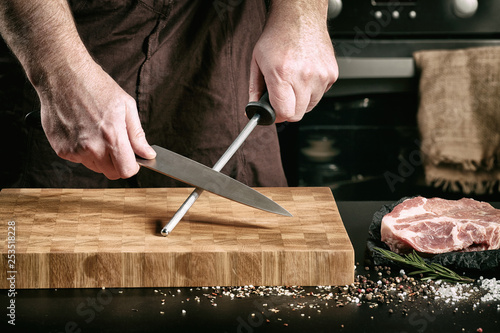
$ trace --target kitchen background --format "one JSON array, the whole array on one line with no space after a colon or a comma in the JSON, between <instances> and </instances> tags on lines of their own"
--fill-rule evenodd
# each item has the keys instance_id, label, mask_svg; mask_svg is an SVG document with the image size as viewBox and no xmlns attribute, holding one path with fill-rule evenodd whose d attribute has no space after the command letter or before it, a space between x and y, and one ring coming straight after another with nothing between
<instances>
[{"instance_id":1,"label":"kitchen background","mask_svg":"<svg viewBox=\"0 0 500 333\"><path fill-rule=\"evenodd\" d=\"M329 27L336 52L340 73L339 79L315 109L304 117L300 123L281 125L280 129L286 170L291 185L308 186L330 186L337 200L395 200L408 195L438 196L451 199L464 197L464 193L454 193L436 189L425 184L419 134L416 118L419 104L419 75L412 56L414 51L440 49L458 49L482 46L500 46L500 22L497 18L500 11L500 2L491 0L415 0L393 1L360 0L352 1L330 0L329 15ZM480 200L500 201L498 187L493 193L482 195L467 195Z\"/></svg>"},{"instance_id":2,"label":"kitchen background","mask_svg":"<svg viewBox=\"0 0 500 333\"><path fill-rule=\"evenodd\" d=\"M337 200L396 200L405 195L418 195L458 198L465 194L446 192L425 185L416 117L419 103L418 74L412 57L413 51L433 49L457 49L477 46L500 45L500 2L492 0L402 0L398 1L354 0L329 0L329 28L339 64L340 78L315 109L300 122L278 125L285 168L290 186L326 186L331 188ZM24 116L20 111L21 95L26 84L25 76L5 45L0 42L0 101L1 151L5 157L0 168L0 188L9 187L17 180L24 156L23 152L27 133L24 123ZM481 200L500 201L500 194L496 189L492 194L471 196Z\"/></svg>"}]
</instances>

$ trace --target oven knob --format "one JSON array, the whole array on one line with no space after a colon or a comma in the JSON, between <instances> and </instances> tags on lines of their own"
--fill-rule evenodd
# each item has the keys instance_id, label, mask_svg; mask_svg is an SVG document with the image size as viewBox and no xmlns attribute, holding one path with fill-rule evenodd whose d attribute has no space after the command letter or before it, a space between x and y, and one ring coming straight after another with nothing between
<instances>
[{"instance_id":1,"label":"oven knob","mask_svg":"<svg viewBox=\"0 0 500 333\"><path fill-rule=\"evenodd\" d=\"M337 17L340 13L342 9L342 0L329 0L328 3L328 19L332 19Z\"/></svg>"},{"instance_id":2,"label":"oven knob","mask_svg":"<svg viewBox=\"0 0 500 333\"><path fill-rule=\"evenodd\" d=\"M467 18L473 16L477 10L478 6L478 0L454 0L453 3L453 10L456 16L460 17L461 18Z\"/></svg>"}]
</instances>

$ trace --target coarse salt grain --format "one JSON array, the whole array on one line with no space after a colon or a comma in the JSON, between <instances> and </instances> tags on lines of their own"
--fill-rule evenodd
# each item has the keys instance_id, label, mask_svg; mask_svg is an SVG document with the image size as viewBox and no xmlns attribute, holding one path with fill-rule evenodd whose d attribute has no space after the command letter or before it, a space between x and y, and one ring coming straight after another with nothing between
<instances>
[{"instance_id":1,"label":"coarse salt grain","mask_svg":"<svg viewBox=\"0 0 500 333\"><path fill-rule=\"evenodd\" d=\"M496 278L486 279L480 277L476 286L472 283L464 284L448 284L438 280L435 284L439 286L435 291L436 298L440 298L447 303L453 303L469 299L474 296L475 296L481 300L474 304L473 305L474 308L482 302L499 301L500 299L500 282Z\"/></svg>"},{"instance_id":2,"label":"coarse salt grain","mask_svg":"<svg viewBox=\"0 0 500 333\"><path fill-rule=\"evenodd\" d=\"M499 301L500 299L500 280L496 280L496 278L489 279L485 279L481 277L480 279L480 283L481 289L485 290L486 294L481 297L481 301L483 302L494 301Z\"/></svg>"}]
</instances>

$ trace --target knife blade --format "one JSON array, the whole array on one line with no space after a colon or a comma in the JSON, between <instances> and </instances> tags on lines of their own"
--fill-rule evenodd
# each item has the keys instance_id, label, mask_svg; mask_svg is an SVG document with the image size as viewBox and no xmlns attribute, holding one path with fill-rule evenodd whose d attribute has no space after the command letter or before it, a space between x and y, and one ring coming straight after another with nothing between
<instances>
[{"instance_id":1,"label":"knife blade","mask_svg":"<svg viewBox=\"0 0 500 333\"><path fill-rule=\"evenodd\" d=\"M155 159L148 160L136 157L138 164L145 167L188 184L240 203L269 212L287 216L291 216L289 212L272 200L246 185L226 175L181 155L153 144L152 148L156 151L157 155Z\"/></svg>"}]
</instances>

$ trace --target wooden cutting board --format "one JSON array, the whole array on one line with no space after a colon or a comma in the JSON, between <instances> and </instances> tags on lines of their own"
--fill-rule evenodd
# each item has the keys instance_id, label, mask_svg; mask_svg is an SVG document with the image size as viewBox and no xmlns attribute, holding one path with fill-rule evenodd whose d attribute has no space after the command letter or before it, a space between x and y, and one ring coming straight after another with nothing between
<instances>
[{"instance_id":1,"label":"wooden cutting board","mask_svg":"<svg viewBox=\"0 0 500 333\"><path fill-rule=\"evenodd\" d=\"M162 237L159 232L193 189L186 188L149 188L145 189L5 189L0 192L0 219L2 226L1 234L4 241L0 263L0 287L10 289L8 277L15 275L15 288L64 288L131 287L276 285L346 285L354 282L354 252L329 188L255 188L260 192L274 200L290 212L294 217L286 217L265 212L205 192L168 237Z\"/></svg>"}]
</instances>

